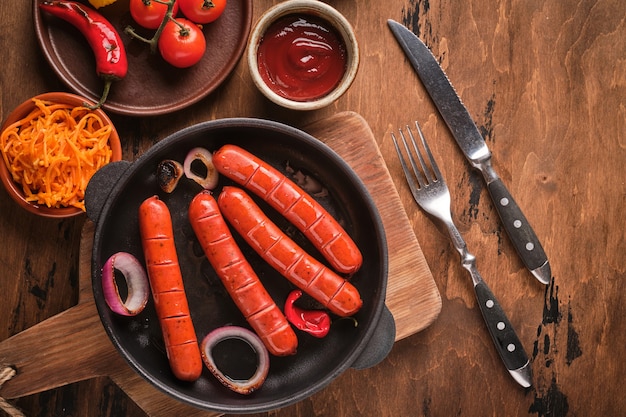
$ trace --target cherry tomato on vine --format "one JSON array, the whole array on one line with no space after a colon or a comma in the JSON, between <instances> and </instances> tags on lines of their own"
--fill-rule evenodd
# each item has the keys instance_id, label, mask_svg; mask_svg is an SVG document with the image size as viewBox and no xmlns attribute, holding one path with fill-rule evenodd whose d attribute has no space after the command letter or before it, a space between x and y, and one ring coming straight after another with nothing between
<instances>
[{"instance_id":1,"label":"cherry tomato on vine","mask_svg":"<svg viewBox=\"0 0 626 417\"><path fill-rule=\"evenodd\" d=\"M197 25L187 19L181 18L177 18L168 22L165 26L158 40L158 49L165 61L178 68L186 68L195 64L201 59L205 52L206 48L206 41L203 33Z\"/></svg>"},{"instance_id":2,"label":"cherry tomato on vine","mask_svg":"<svg viewBox=\"0 0 626 417\"><path fill-rule=\"evenodd\" d=\"M205 24L215 21L223 12L226 6L227 0L177 0L180 5L180 11L190 20L196 23Z\"/></svg>"},{"instance_id":3,"label":"cherry tomato on vine","mask_svg":"<svg viewBox=\"0 0 626 417\"><path fill-rule=\"evenodd\" d=\"M134 21L139 25L147 29L157 29L161 24L167 11L168 5L152 0L130 0L129 6L131 15ZM172 11L172 15L175 16L179 9L178 0L174 4Z\"/></svg>"}]
</instances>

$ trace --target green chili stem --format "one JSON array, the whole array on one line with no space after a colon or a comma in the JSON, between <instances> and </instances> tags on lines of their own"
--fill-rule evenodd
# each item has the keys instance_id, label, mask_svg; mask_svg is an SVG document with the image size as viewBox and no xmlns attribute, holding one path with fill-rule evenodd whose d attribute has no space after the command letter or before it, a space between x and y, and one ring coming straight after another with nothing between
<instances>
[{"instance_id":1,"label":"green chili stem","mask_svg":"<svg viewBox=\"0 0 626 417\"><path fill-rule=\"evenodd\" d=\"M85 103L82 104L87 108L91 110L95 110L99 108L103 105L107 98L113 81L114 81L114 78L108 77L107 77L103 80L105 81L104 85L104 89L102 94L98 102L94 105L90 105L85 102Z\"/></svg>"}]
</instances>

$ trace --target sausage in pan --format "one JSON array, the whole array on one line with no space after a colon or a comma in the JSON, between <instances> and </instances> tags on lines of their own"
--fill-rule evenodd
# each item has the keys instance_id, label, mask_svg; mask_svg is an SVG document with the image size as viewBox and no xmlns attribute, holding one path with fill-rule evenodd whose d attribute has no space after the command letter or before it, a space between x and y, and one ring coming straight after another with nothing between
<instances>
[{"instance_id":1,"label":"sausage in pan","mask_svg":"<svg viewBox=\"0 0 626 417\"><path fill-rule=\"evenodd\" d=\"M202 371L203 365L195 331L190 315L186 296L173 237L173 231L170 213L165 203L156 196L152 196L144 201L139 208L139 222L141 238L147 270L157 314L163 334L165 346L171 369L178 379L186 381L194 381L199 378Z\"/></svg>"},{"instance_id":2,"label":"sausage in pan","mask_svg":"<svg viewBox=\"0 0 626 417\"><path fill-rule=\"evenodd\" d=\"M258 253L273 267L295 285L315 299L335 314L342 316L349 316L357 312L363 304L358 290L349 282L332 271L301 248L275 225L256 204L244 190L236 187L224 186L218 198L219 207L224 216L242 236L254 250Z\"/></svg>"},{"instance_id":3,"label":"sausage in pan","mask_svg":"<svg viewBox=\"0 0 626 417\"><path fill-rule=\"evenodd\" d=\"M209 191L201 191L192 201L189 208L189 219L193 229L209 261L222 281L231 297L250 325L255 330L272 355L283 356L295 354L297 346L297 337L284 316L269 294L240 250L221 214L214 198Z\"/></svg>"},{"instance_id":4,"label":"sausage in pan","mask_svg":"<svg viewBox=\"0 0 626 417\"><path fill-rule=\"evenodd\" d=\"M307 237L329 262L338 273L353 275L360 267L362 263L362 256L358 248L352 239L333 217L312 197L284 175L264 161L240 147L233 145L225 145L213 154L213 163L219 172L256 194L289 220Z\"/></svg>"}]
</instances>

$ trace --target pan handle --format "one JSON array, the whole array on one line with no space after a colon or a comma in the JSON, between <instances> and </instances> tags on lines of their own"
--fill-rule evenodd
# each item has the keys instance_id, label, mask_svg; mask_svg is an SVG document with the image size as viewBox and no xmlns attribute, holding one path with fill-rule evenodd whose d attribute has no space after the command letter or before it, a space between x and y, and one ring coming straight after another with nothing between
<instances>
[{"instance_id":1,"label":"pan handle","mask_svg":"<svg viewBox=\"0 0 626 417\"><path fill-rule=\"evenodd\" d=\"M386 304L383 308L381 316L372 336L365 348L360 355L350 367L360 370L372 367L381 362L389 353L395 341L396 330L395 321Z\"/></svg>"},{"instance_id":2,"label":"pan handle","mask_svg":"<svg viewBox=\"0 0 626 417\"><path fill-rule=\"evenodd\" d=\"M103 208L110 194L117 182L121 179L123 174L132 164L128 161L122 160L107 164L94 173L87 186L85 192L85 207L87 216L96 224Z\"/></svg>"}]
</instances>

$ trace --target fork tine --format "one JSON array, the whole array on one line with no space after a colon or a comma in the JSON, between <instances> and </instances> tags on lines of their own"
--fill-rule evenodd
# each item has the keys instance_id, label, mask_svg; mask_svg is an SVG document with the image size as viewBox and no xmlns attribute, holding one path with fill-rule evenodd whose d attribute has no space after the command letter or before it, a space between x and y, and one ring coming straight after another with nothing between
<instances>
[{"instance_id":1,"label":"fork tine","mask_svg":"<svg viewBox=\"0 0 626 417\"><path fill-rule=\"evenodd\" d=\"M429 162L428 165L418 144L409 125L405 126L408 134L408 139L400 128L399 133L406 156L405 158L395 135L391 133L392 139L400 160L402 168L411 188L415 187L416 190L427 187L442 178L441 174L421 129L416 120L415 125L417 129L419 137ZM412 169L411 171L405 159L408 159ZM416 160L414 155L418 156Z\"/></svg>"},{"instance_id":2,"label":"fork tine","mask_svg":"<svg viewBox=\"0 0 626 417\"><path fill-rule=\"evenodd\" d=\"M399 144L397 138L392 131L391 135L402 169L409 185L409 187L415 198L416 197L415 192L422 186L421 182L421 178L418 176L419 172L412 172L406 162ZM407 145L401 130L399 130L404 147L408 154ZM415 181L416 177L420 184Z\"/></svg>"},{"instance_id":3,"label":"fork tine","mask_svg":"<svg viewBox=\"0 0 626 417\"><path fill-rule=\"evenodd\" d=\"M399 130L403 145L409 161L412 168L413 173L417 180L419 184L420 188L426 187L429 183L428 174L425 170L424 164L418 149L417 149L415 145L415 141L412 133L408 125L407 125L406 129L408 133L411 142L413 146L414 151L413 153L409 147L408 142L402 130ZM419 168L413 155L414 152L417 153L420 165ZM423 176L425 173L425 178Z\"/></svg>"},{"instance_id":4,"label":"fork tine","mask_svg":"<svg viewBox=\"0 0 626 417\"><path fill-rule=\"evenodd\" d=\"M418 123L416 120L415 124L423 146L425 150L429 160L430 165L435 176L432 180L429 175L427 170L425 169L426 174L428 178L429 182L437 181L443 178L438 166L433 156L429 146ZM421 157L421 153L418 153L420 160L423 164ZM415 141L414 144L415 147Z\"/></svg>"},{"instance_id":5,"label":"fork tine","mask_svg":"<svg viewBox=\"0 0 626 417\"><path fill-rule=\"evenodd\" d=\"M421 170L419 169L410 149L406 138L401 128L399 130L400 137L405 154L406 152L406 157L404 157L403 152L397 142L398 142L392 132L392 137L406 178L409 184L411 190L415 198L418 198L415 193L427 186L428 182L425 179ZM410 135L410 130L407 124L407 129ZM409 162L407 163L407 158Z\"/></svg>"},{"instance_id":6,"label":"fork tine","mask_svg":"<svg viewBox=\"0 0 626 417\"><path fill-rule=\"evenodd\" d=\"M405 140L405 146L407 150L411 164L415 172L420 172L424 174L426 181L423 185L420 181L421 186L426 186L434 181L427 166L417 143L410 127L407 124L407 130L411 143L414 152L417 156L421 169L418 169L413 153L409 151L407 144ZM415 124L417 128L419 136L421 140L423 145L426 146L426 151L428 149L425 143L425 140L419 125L416 120Z\"/></svg>"}]
</instances>

